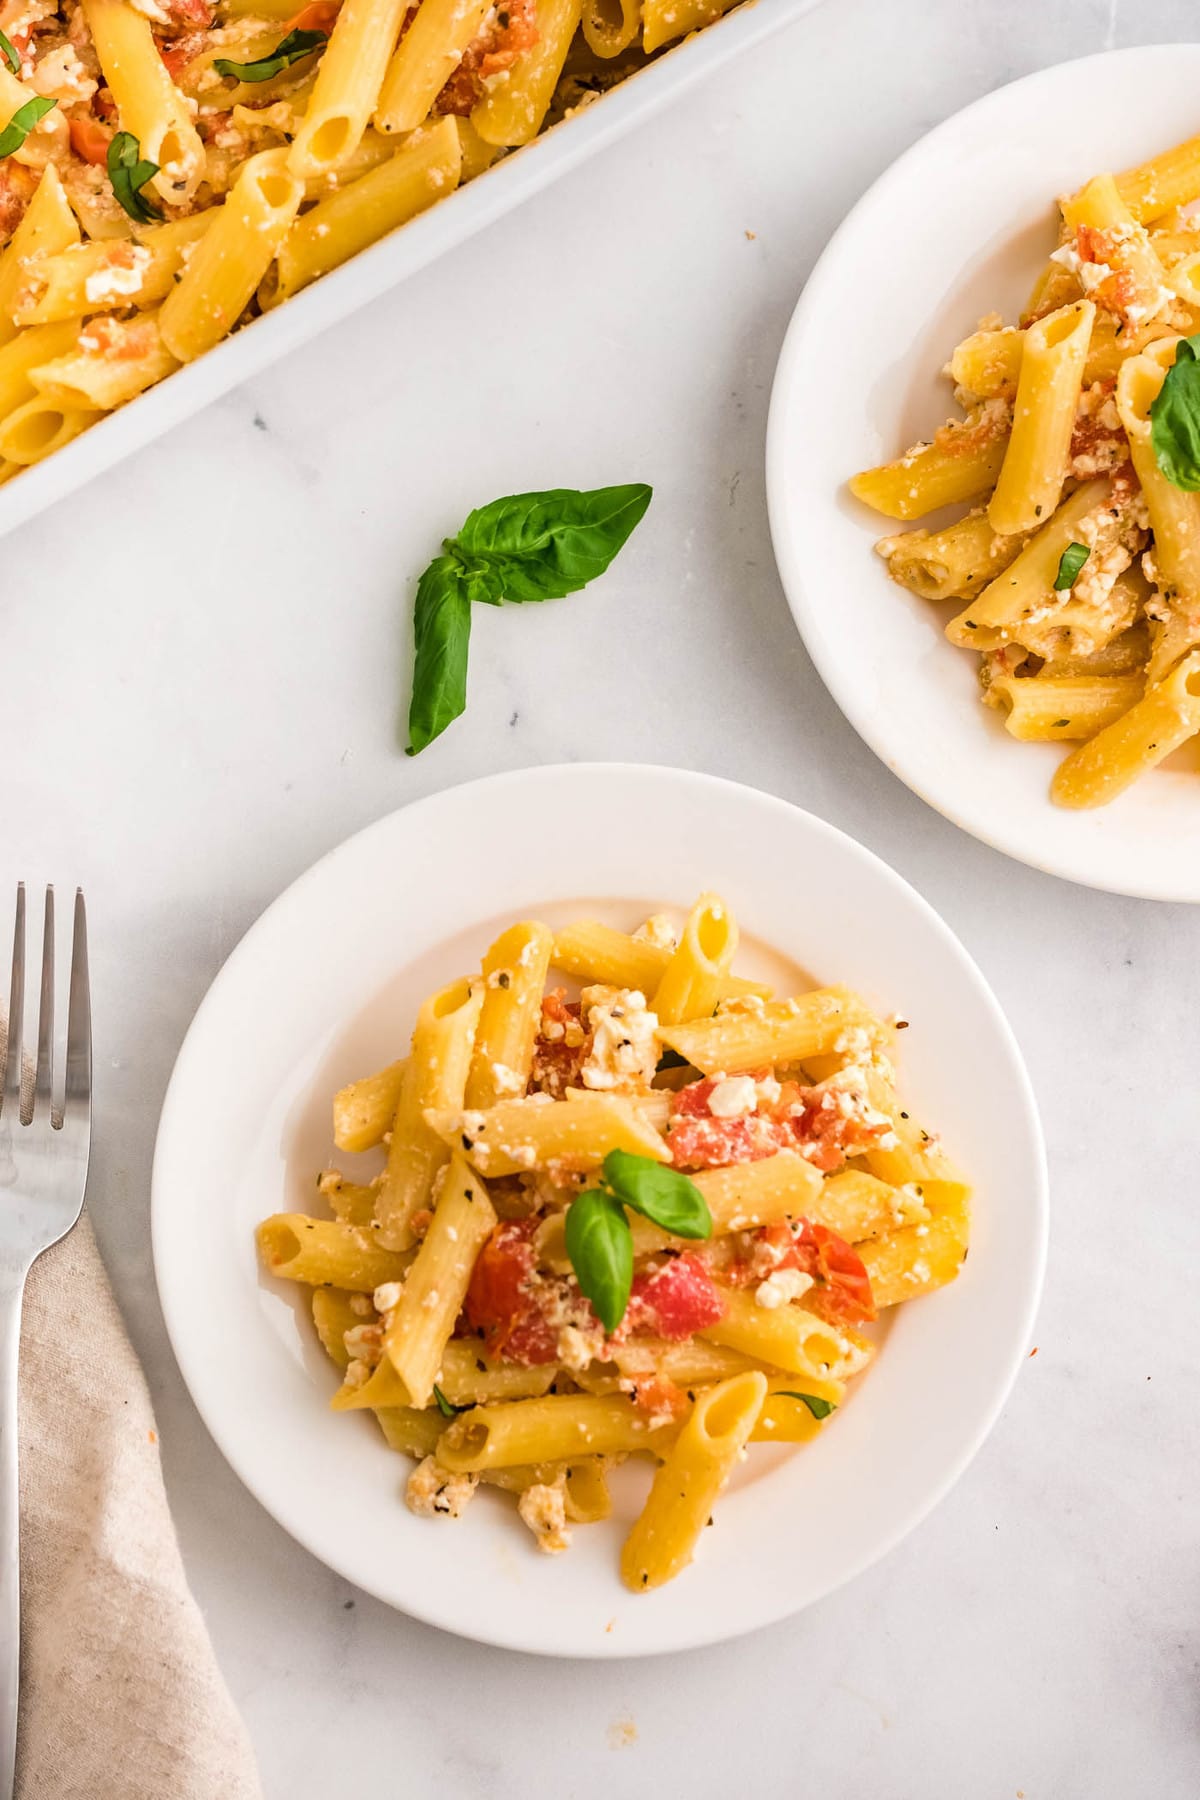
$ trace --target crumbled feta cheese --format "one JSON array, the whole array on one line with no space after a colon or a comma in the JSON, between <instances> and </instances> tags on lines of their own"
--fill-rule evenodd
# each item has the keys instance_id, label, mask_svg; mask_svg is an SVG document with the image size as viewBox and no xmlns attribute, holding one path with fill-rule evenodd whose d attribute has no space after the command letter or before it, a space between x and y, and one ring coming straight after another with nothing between
<instances>
[{"instance_id":1,"label":"crumbled feta cheese","mask_svg":"<svg viewBox=\"0 0 1200 1800\"><path fill-rule=\"evenodd\" d=\"M668 915L659 913L648 917L633 933L634 941L648 943L671 952L678 946L672 922Z\"/></svg>"},{"instance_id":2,"label":"crumbled feta cheese","mask_svg":"<svg viewBox=\"0 0 1200 1800\"><path fill-rule=\"evenodd\" d=\"M84 286L86 300L99 306L135 295L140 291L147 270L152 260L151 252L142 245L120 246L119 253L114 249L112 262L87 277Z\"/></svg>"},{"instance_id":3,"label":"crumbled feta cheese","mask_svg":"<svg viewBox=\"0 0 1200 1800\"><path fill-rule=\"evenodd\" d=\"M644 995L637 990L595 986L584 989L580 999L592 1036L592 1046L579 1074L584 1088L607 1091L644 1091L651 1087L659 1061L658 1016L648 1009Z\"/></svg>"},{"instance_id":4,"label":"crumbled feta cheese","mask_svg":"<svg viewBox=\"0 0 1200 1800\"><path fill-rule=\"evenodd\" d=\"M502 1062L497 1061L492 1064L493 1081L498 1093L503 1094L518 1095L523 1092L526 1084L518 1072Z\"/></svg>"},{"instance_id":5,"label":"crumbled feta cheese","mask_svg":"<svg viewBox=\"0 0 1200 1800\"><path fill-rule=\"evenodd\" d=\"M755 1111L758 1101L757 1084L751 1076L744 1075L718 1077L709 1097L709 1109L713 1117L723 1119L739 1118Z\"/></svg>"},{"instance_id":6,"label":"crumbled feta cheese","mask_svg":"<svg viewBox=\"0 0 1200 1800\"><path fill-rule=\"evenodd\" d=\"M361 1318L368 1319L373 1316L374 1308L371 1298L361 1293L355 1293L350 1296L349 1304L350 1309L355 1315Z\"/></svg>"},{"instance_id":7,"label":"crumbled feta cheese","mask_svg":"<svg viewBox=\"0 0 1200 1800\"><path fill-rule=\"evenodd\" d=\"M39 95L57 100L63 104L86 104L97 91L98 82L89 75L71 43L65 43L48 51L35 66L29 83Z\"/></svg>"},{"instance_id":8,"label":"crumbled feta cheese","mask_svg":"<svg viewBox=\"0 0 1200 1800\"><path fill-rule=\"evenodd\" d=\"M403 1290L402 1283L395 1281L390 1281L379 1286L374 1290L373 1303L377 1311L382 1314L392 1311L398 1304Z\"/></svg>"},{"instance_id":9,"label":"crumbled feta cheese","mask_svg":"<svg viewBox=\"0 0 1200 1800\"><path fill-rule=\"evenodd\" d=\"M556 1353L558 1362L568 1369L579 1371L587 1369L594 1360L598 1360L603 1347L603 1331L589 1330L574 1324L566 1324L557 1332Z\"/></svg>"},{"instance_id":10,"label":"crumbled feta cheese","mask_svg":"<svg viewBox=\"0 0 1200 1800\"><path fill-rule=\"evenodd\" d=\"M406 1490L406 1502L411 1511L421 1516L444 1516L459 1518L474 1494L479 1478L474 1474L456 1474L444 1469L431 1454L419 1464L409 1478Z\"/></svg>"},{"instance_id":11,"label":"crumbled feta cheese","mask_svg":"<svg viewBox=\"0 0 1200 1800\"><path fill-rule=\"evenodd\" d=\"M568 1548L571 1540L570 1533L566 1526L565 1489L560 1481L553 1485L538 1483L531 1486L521 1494L518 1504L519 1515L535 1536L539 1550L549 1554L558 1553Z\"/></svg>"},{"instance_id":12,"label":"crumbled feta cheese","mask_svg":"<svg viewBox=\"0 0 1200 1800\"><path fill-rule=\"evenodd\" d=\"M759 1285L755 1292L756 1304L768 1310L774 1310L799 1298L814 1285L813 1277L797 1269L786 1268L776 1270Z\"/></svg>"}]
</instances>

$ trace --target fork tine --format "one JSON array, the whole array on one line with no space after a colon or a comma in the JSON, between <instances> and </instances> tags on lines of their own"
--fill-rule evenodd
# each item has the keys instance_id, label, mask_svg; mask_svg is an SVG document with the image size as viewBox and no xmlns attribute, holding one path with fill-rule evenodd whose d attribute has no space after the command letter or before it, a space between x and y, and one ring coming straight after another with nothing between
<instances>
[{"instance_id":1,"label":"fork tine","mask_svg":"<svg viewBox=\"0 0 1200 1800\"><path fill-rule=\"evenodd\" d=\"M54 888L48 884L45 899L37 1060L35 1084L35 1108L40 1101L49 1106L52 1101L54 1061L54 1019L55 977Z\"/></svg>"},{"instance_id":2,"label":"fork tine","mask_svg":"<svg viewBox=\"0 0 1200 1800\"><path fill-rule=\"evenodd\" d=\"M18 1107L21 1087L23 1060L23 1014L25 971L25 886L19 882L17 892L7 1036L7 1042L3 1096L5 1103Z\"/></svg>"},{"instance_id":3,"label":"fork tine","mask_svg":"<svg viewBox=\"0 0 1200 1800\"><path fill-rule=\"evenodd\" d=\"M66 1076L64 1109L66 1113L88 1111L90 1104L92 1069L92 1049L86 912L82 889L77 889L74 911L74 924L69 996Z\"/></svg>"}]
</instances>

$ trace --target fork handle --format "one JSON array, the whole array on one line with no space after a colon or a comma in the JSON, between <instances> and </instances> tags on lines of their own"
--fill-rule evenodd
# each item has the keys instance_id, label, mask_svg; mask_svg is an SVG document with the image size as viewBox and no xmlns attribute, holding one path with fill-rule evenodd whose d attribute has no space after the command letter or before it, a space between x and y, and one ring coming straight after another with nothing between
<instances>
[{"instance_id":1,"label":"fork handle","mask_svg":"<svg viewBox=\"0 0 1200 1800\"><path fill-rule=\"evenodd\" d=\"M0 1267L0 1800L12 1800L14 1785L19 1682L20 1636L19 1511L17 1417L18 1392L17 1371L22 1298L26 1270Z\"/></svg>"}]
</instances>

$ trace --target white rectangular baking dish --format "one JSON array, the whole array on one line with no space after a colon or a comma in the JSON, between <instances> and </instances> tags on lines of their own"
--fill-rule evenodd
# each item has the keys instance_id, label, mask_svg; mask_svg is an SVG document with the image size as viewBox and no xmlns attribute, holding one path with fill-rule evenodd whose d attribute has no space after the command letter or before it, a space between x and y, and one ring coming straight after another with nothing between
<instances>
[{"instance_id":1,"label":"white rectangular baking dish","mask_svg":"<svg viewBox=\"0 0 1200 1800\"><path fill-rule=\"evenodd\" d=\"M30 467L0 489L0 535L5 534L282 356L375 298L511 209L751 46L812 10L821 0L748 0L738 9L676 47L525 148L515 152L461 190L114 413L42 463Z\"/></svg>"}]
</instances>

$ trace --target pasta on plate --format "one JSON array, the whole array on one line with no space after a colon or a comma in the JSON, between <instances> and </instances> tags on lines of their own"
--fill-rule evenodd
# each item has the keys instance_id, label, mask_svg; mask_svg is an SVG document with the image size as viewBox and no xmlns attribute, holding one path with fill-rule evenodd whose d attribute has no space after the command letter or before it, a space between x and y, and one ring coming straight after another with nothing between
<instances>
[{"instance_id":1,"label":"pasta on plate","mask_svg":"<svg viewBox=\"0 0 1200 1800\"><path fill-rule=\"evenodd\" d=\"M877 546L895 580L926 600L952 603L949 641L979 655L983 699L1017 740L1072 744L1052 781L1051 798L1062 807L1083 808L1107 803L1200 732L1200 373L1193 374L1200 324L1200 141L1198 137L1118 176L1103 172L1058 204L1058 237L1017 326L991 314L954 350L946 370L964 414L893 462L860 473L849 483L855 496L892 519L910 521L954 506L957 518L885 537Z\"/></svg>"},{"instance_id":2,"label":"pasta on plate","mask_svg":"<svg viewBox=\"0 0 1200 1800\"><path fill-rule=\"evenodd\" d=\"M0 481L9 479L214 345L239 325L282 302L603 93L681 37L716 21L735 0L301 0L5 0L0 5Z\"/></svg>"},{"instance_id":3,"label":"pasta on plate","mask_svg":"<svg viewBox=\"0 0 1200 1800\"><path fill-rule=\"evenodd\" d=\"M750 1443L801 1445L815 1438L876 1352L867 1328L883 1310L952 1281L967 1253L969 1188L936 1138L914 1120L897 1095L893 1048L905 1020L882 1021L856 993L834 986L783 999L733 972L739 930L727 904L706 893L677 926L658 914L629 934L587 920L555 933L536 920L514 923L488 948L479 971L438 990L418 1011L407 1056L341 1090L333 1104L334 1143L346 1154L377 1153L384 1164L367 1183L328 1169L316 1184L330 1216L273 1215L257 1231L264 1268L310 1289L315 1330L342 1377L333 1408L373 1414L389 1446L416 1458L406 1497L415 1513L458 1517L480 1484L506 1489L543 1551L565 1549L573 1525L609 1516L608 1470L630 1457L655 1465L647 1500L621 1552L621 1577L634 1592L662 1585L688 1564L722 1490Z\"/></svg>"}]
</instances>

